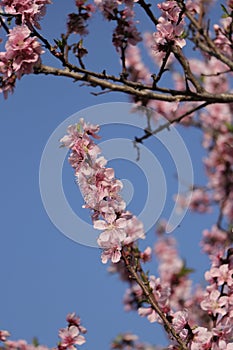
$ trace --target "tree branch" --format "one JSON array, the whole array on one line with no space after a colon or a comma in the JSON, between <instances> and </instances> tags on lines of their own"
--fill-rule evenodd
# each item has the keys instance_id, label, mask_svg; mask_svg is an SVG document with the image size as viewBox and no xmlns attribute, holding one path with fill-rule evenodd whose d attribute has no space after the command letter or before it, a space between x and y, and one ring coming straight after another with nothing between
<instances>
[{"instance_id":1,"label":"tree branch","mask_svg":"<svg viewBox=\"0 0 233 350\"><path fill-rule=\"evenodd\" d=\"M174 54L174 55L181 65L184 71L185 76L186 80L189 80L193 85L196 89L197 92L201 93L205 91L201 84L198 81L192 73L187 59L184 56L182 51L180 47L176 46L174 46L172 50Z\"/></svg>"},{"instance_id":2,"label":"tree branch","mask_svg":"<svg viewBox=\"0 0 233 350\"><path fill-rule=\"evenodd\" d=\"M195 27L199 34L199 36L203 38L205 40L201 41L198 36L198 38L193 38L193 40L197 46L198 47L203 51L215 57L225 64L232 70L233 70L233 61L229 58L222 54L216 46L205 30L186 8L183 0L176 0L179 6L184 12L186 16L189 20L191 24Z\"/></svg>"},{"instance_id":3,"label":"tree branch","mask_svg":"<svg viewBox=\"0 0 233 350\"><path fill-rule=\"evenodd\" d=\"M75 81L83 81L87 82L91 86L96 87L100 87L103 89L109 89L112 91L121 92L130 95L135 95L138 99L157 100L171 102L179 102L183 101L188 102L196 102L219 103L228 103L233 102L233 93L226 93L214 94L207 92L201 92L201 93L189 91L175 91L175 95L173 94L174 90L166 90L167 93L159 93L151 91L146 85L144 89L140 90L137 83L134 85L132 81L131 83L126 85L121 79L116 79L117 83L113 83L102 78L98 78L96 73L80 69L81 73L71 71L67 68L61 69L43 65L39 66L40 67L35 67L34 72L36 74L40 74L60 76L71 78ZM141 83L140 86L143 86Z\"/></svg>"}]
</instances>

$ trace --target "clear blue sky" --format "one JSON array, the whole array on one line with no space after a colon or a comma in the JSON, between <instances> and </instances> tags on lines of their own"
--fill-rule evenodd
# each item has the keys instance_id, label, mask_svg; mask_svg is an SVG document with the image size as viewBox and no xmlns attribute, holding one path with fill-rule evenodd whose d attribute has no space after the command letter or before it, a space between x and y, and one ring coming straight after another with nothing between
<instances>
[{"instance_id":1,"label":"clear blue sky","mask_svg":"<svg viewBox=\"0 0 233 350\"><path fill-rule=\"evenodd\" d=\"M134 313L125 313L121 304L126 285L119 282L117 276L109 276L105 266L100 262L100 250L78 244L64 236L51 222L42 204L39 186L39 167L42 153L47 141L51 134L61 122L76 112L93 105L106 102L127 101L125 96L115 93L94 97L86 87L79 89L79 84L62 78L38 76L25 76L18 83L14 94L5 101L1 96L1 128L2 132L0 140L1 164L1 251L0 260L1 268L0 329L8 329L12 335L12 339L26 339L29 343L35 335L40 342L51 347L56 345L58 329L64 327L66 314L74 311L81 316L84 326L88 328L87 343L82 346L83 349L108 349L110 341L120 332L130 331L139 335L142 340L157 344L165 343L163 332L159 327L138 316ZM201 229L211 224L209 219L196 215L192 216L188 213L178 229L174 233L180 243L181 256L186 257L188 265L197 269L204 270L205 257L199 253L198 241L201 235ZM105 68L109 69L115 64L114 73L119 72L118 58L113 55L114 51L106 42L111 40L108 25L99 17L98 21L92 23L93 32L88 40L91 54L88 60L93 68L100 71ZM64 29L64 14L72 11L72 1L56 2L48 8L48 15L42 23L43 32L51 38L57 38ZM126 178L134 184L135 196L132 200L130 210L140 211L140 198L144 198L145 187L142 183L141 175L120 161L114 161L118 177ZM201 134L196 131L185 133L181 132L193 160L195 181L204 181L200 163L201 155ZM75 211L81 211L79 193L76 188L70 166L64 165L64 187L66 195ZM160 162L166 173L170 194L175 193L174 169L169 172L170 168L163 156L163 152L154 148L152 142L146 145L160 156ZM127 130L114 127L104 128L102 134L104 139L129 135ZM148 234L148 242L152 242L155 236L152 229ZM196 272L194 276L196 281L203 280L200 273ZM171 205L168 201L168 210L163 212L163 216L168 215ZM153 266L150 273L156 274L156 266ZM47 58L46 62L52 64L56 62ZM75 201L76 195L78 206Z\"/></svg>"}]
</instances>

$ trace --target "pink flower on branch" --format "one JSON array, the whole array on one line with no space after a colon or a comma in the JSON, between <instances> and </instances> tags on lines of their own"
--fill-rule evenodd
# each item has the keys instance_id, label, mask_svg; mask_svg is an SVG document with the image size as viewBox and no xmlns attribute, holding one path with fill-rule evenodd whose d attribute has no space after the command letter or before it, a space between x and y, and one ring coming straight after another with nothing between
<instances>
[{"instance_id":1,"label":"pink flower on branch","mask_svg":"<svg viewBox=\"0 0 233 350\"><path fill-rule=\"evenodd\" d=\"M24 74L29 74L33 72L33 68L40 63L40 55L44 52L42 49L40 44L35 37L31 37L31 33L27 26L23 25L21 26L17 26L10 30L8 35L8 39L5 46L6 52L0 52L0 72L1 76L0 81L0 91L4 93L4 97L7 98L8 93L13 91L15 84L16 78L20 79Z\"/></svg>"},{"instance_id":2,"label":"pink flower on branch","mask_svg":"<svg viewBox=\"0 0 233 350\"><path fill-rule=\"evenodd\" d=\"M40 56L43 52L40 44L37 39L30 36L31 32L26 26L17 26L10 30L8 40L5 45L6 51L5 56L8 61L11 62L11 68L8 70L12 70L16 75L20 79L23 74L28 74L32 73L34 66L40 62ZM9 73L6 74L9 75Z\"/></svg>"},{"instance_id":3,"label":"pink flower on branch","mask_svg":"<svg viewBox=\"0 0 233 350\"><path fill-rule=\"evenodd\" d=\"M166 1L158 5L158 7L162 12L162 16L158 18L158 23L156 27L157 31L154 34L154 44L152 48L156 54L163 52L165 57L165 53L175 44L181 48L185 46L186 42L182 35L184 31L184 21L182 17L180 8L175 1Z\"/></svg>"},{"instance_id":4,"label":"pink flower on branch","mask_svg":"<svg viewBox=\"0 0 233 350\"><path fill-rule=\"evenodd\" d=\"M25 23L29 22L34 25L38 28L40 28L40 26L38 22L41 18L41 17L45 15L46 9L46 5L52 3L51 0L2 0L1 2L0 0L0 5L3 6L6 13L9 14L16 16L16 15L21 16L21 20L24 24Z\"/></svg>"},{"instance_id":5,"label":"pink flower on branch","mask_svg":"<svg viewBox=\"0 0 233 350\"><path fill-rule=\"evenodd\" d=\"M215 267L211 268L211 270L206 272L205 275L206 280L209 281L216 280L218 286L220 286L224 284L226 284L229 286L233 286L233 269L229 269L229 265L228 264L224 264L219 267L220 268Z\"/></svg>"},{"instance_id":6,"label":"pink flower on branch","mask_svg":"<svg viewBox=\"0 0 233 350\"><path fill-rule=\"evenodd\" d=\"M76 350L75 345L80 345L84 344L86 340L85 340L84 336L80 335L80 333L78 327L74 326L70 326L69 328L65 328L60 330L59 332L59 336L61 339L59 346L60 349Z\"/></svg>"},{"instance_id":7,"label":"pink flower on branch","mask_svg":"<svg viewBox=\"0 0 233 350\"><path fill-rule=\"evenodd\" d=\"M160 308L163 312L164 314L168 314L170 311L170 299L171 291L168 285L169 284L165 284L159 279L161 278L156 278L155 276L151 275L149 281L150 279L150 288L152 289L154 297ZM147 317L148 321L152 323L157 322L162 323L162 321L160 317L156 312L151 306L147 307L142 306L138 308L138 313L140 316Z\"/></svg>"},{"instance_id":8,"label":"pink flower on branch","mask_svg":"<svg viewBox=\"0 0 233 350\"><path fill-rule=\"evenodd\" d=\"M7 330L0 330L0 341L5 342L8 336L9 338L10 334Z\"/></svg>"},{"instance_id":9,"label":"pink flower on branch","mask_svg":"<svg viewBox=\"0 0 233 350\"><path fill-rule=\"evenodd\" d=\"M69 132L61 140L62 145L70 148L71 152L69 160L72 166L75 170L75 174L82 193L86 203L83 207L91 209L94 228L103 231L99 236L97 242L102 250L102 254L101 258L103 263L107 263L109 259L114 263L118 263L121 258L121 251L124 245L129 245L140 238L145 238L143 224L134 216L130 212L125 210L125 203L121 197L120 192L122 188L122 182L114 178L114 169L104 167L107 162L103 157L99 156L100 150L90 137L98 138L97 134L99 130L99 126L85 123L83 119L80 119L80 123L75 126L69 126L67 130Z\"/></svg>"},{"instance_id":10,"label":"pink flower on branch","mask_svg":"<svg viewBox=\"0 0 233 350\"><path fill-rule=\"evenodd\" d=\"M69 313L66 318L66 319L69 324L69 326L72 326L73 325L77 327L81 333L85 334L87 331L87 329L81 325L81 321L80 317L76 316L76 314L74 313Z\"/></svg>"},{"instance_id":11,"label":"pink flower on branch","mask_svg":"<svg viewBox=\"0 0 233 350\"><path fill-rule=\"evenodd\" d=\"M222 315L222 316L226 314L227 312L228 297L226 296L221 296L221 293L217 290L212 290L211 292L206 294L205 297L205 298L201 303L201 308L206 311L207 311L215 317L218 314Z\"/></svg>"},{"instance_id":12,"label":"pink flower on branch","mask_svg":"<svg viewBox=\"0 0 233 350\"><path fill-rule=\"evenodd\" d=\"M204 327L198 327L193 330L194 337L191 344L190 349L191 350L209 350L211 349L211 345L212 333L209 331Z\"/></svg>"}]
</instances>

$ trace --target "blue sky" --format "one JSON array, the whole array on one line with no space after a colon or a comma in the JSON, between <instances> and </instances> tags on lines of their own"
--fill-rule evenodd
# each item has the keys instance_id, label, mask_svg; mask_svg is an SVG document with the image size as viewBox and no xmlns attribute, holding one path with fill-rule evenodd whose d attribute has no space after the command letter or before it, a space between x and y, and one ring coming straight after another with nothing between
<instances>
[{"instance_id":1,"label":"blue sky","mask_svg":"<svg viewBox=\"0 0 233 350\"><path fill-rule=\"evenodd\" d=\"M109 102L127 102L127 97L116 93L106 94L96 97L89 93L93 89L79 88L79 84L63 78L36 76L25 76L18 83L14 94L5 101L1 96L1 126L2 134L0 139L1 165L1 253L0 258L1 270L0 329L8 329L12 335L12 339L26 339L29 343L35 335L41 343L53 347L58 340L57 333L59 328L64 327L66 314L74 311L81 316L84 326L88 329L87 342L82 349L108 349L111 340L120 332L130 331L139 335L142 340L157 344L166 342L160 326L148 323L146 319L141 318L134 313L124 313L122 303L122 299L126 286L118 281L118 276L109 276L106 267L100 262L100 250L78 244L64 236L51 222L43 206L39 185L39 169L42 153L48 139L57 126L73 114L93 105ZM207 263L206 258L201 254L198 243L202 228L210 226L210 217L187 214L179 227L174 234L180 245L181 255L185 257L189 266L196 268L195 280L203 282L203 278L199 270L203 272ZM106 42L112 34L100 16L97 21L92 23L93 33L88 40L91 48L89 62L93 68L100 71L104 68L110 69L115 64L113 71L118 72L120 68L117 56L113 56L114 50ZM130 210L140 211L145 194L143 174L136 170L136 165L119 160L113 162L118 178L126 178L134 184L134 196L130 204ZM43 32L51 37L57 38L64 29L64 14L72 11L72 1L57 2L48 8L48 15L42 23ZM181 130L181 134L193 160L194 174L196 182L204 181L200 163L202 156L200 144L201 134L197 131L186 132ZM72 170L65 163L63 177L64 190L71 207L78 213L84 210L80 208L82 200L74 182ZM165 172L170 196L177 188L174 179L174 170L170 165L166 152L149 141L144 145L156 153ZM112 126L103 128L101 133L104 140L120 137L134 137L136 130ZM148 234L147 242L143 242L142 247L153 241L155 236L152 229ZM173 202L169 198L163 216L169 215ZM46 63L57 64L53 59L45 58ZM156 273L156 266L151 266L151 273Z\"/></svg>"}]
</instances>

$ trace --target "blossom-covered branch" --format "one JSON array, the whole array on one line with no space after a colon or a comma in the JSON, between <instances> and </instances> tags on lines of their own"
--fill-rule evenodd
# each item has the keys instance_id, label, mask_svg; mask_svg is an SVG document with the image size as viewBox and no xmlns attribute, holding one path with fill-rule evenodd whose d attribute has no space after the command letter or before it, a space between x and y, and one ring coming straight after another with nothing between
<instances>
[{"instance_id":1,"label":"blossom-covered branch","mask_svg":"<svg viewBox=\"0 0 233 350\"><path fill-rule=\"evenodd\" d=\"M68 314L66 319L68 324L66 328L60 329L58 333L60 340L57 345L57 346L52 349L56 350L77 350L77 345L79 346L85 343L86 341L85 337L83 336L87 331L85 327L81 323L81 319L74 313ZM8 339L10 337L10 333L5 330L0 330L0 342L3 342L3 347L0 347L3 350L11 349L12 350L50 350L47 346L39 344L37 339L35 338L32 344L28 344L25 340L18 340L16 341Z\"/></svg>"}]
</instances>

